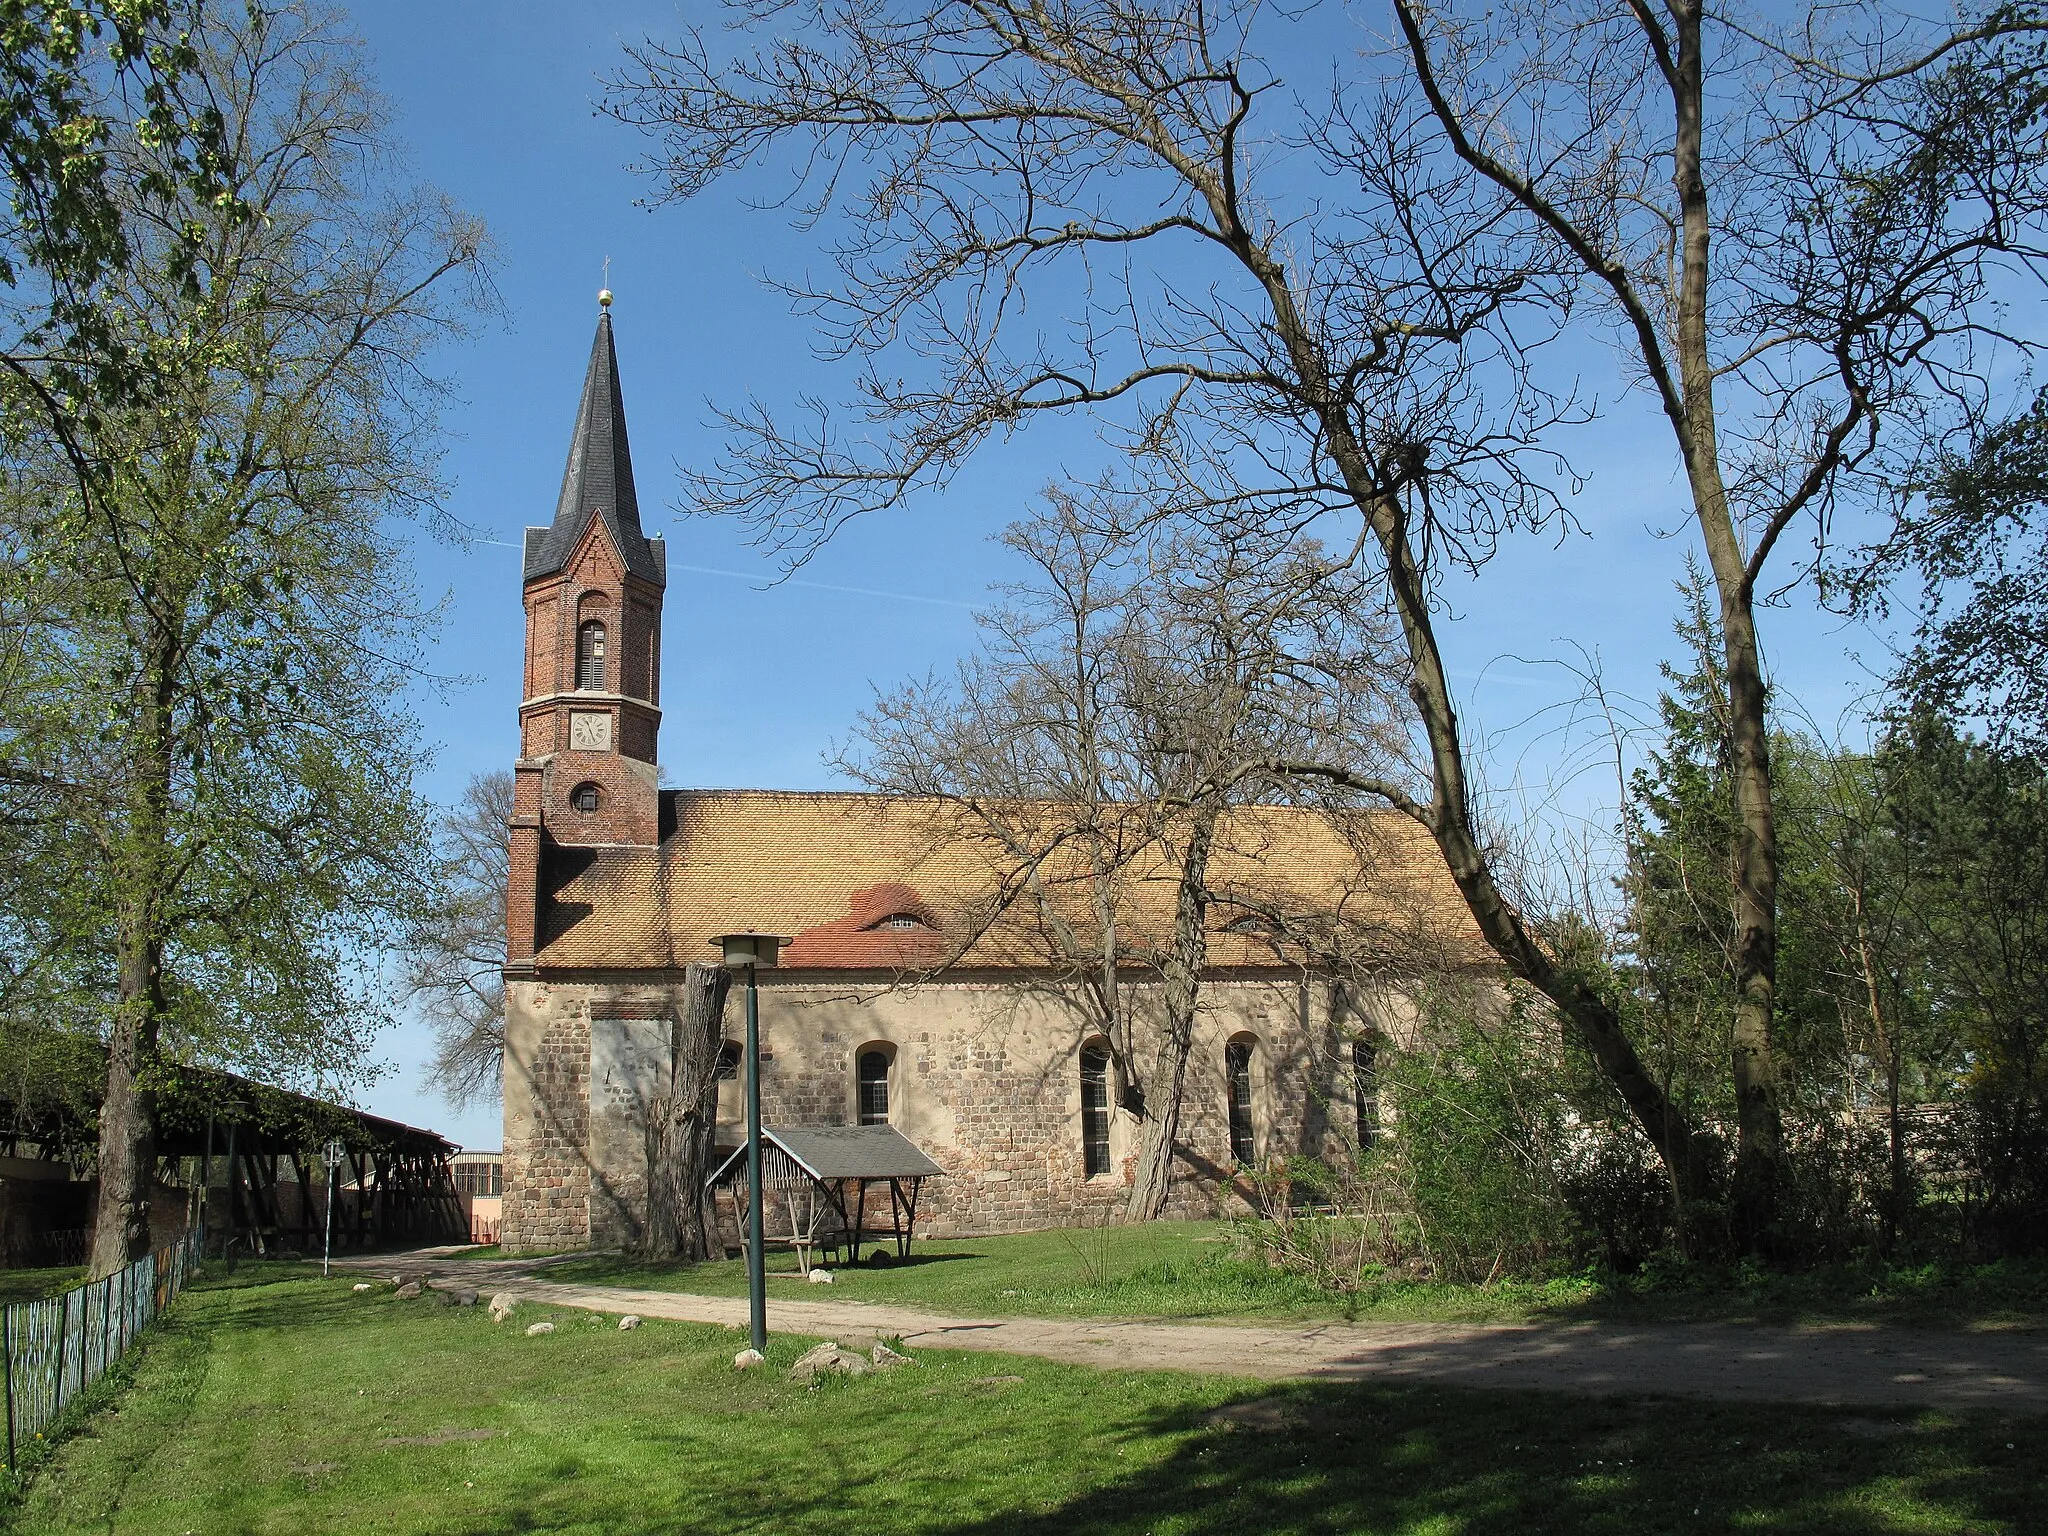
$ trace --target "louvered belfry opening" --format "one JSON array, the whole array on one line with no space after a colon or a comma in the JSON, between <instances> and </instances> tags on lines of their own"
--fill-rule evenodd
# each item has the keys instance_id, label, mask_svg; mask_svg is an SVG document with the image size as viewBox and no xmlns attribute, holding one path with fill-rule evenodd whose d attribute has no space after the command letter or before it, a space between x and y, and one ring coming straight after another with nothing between
<instances>
[{"instance_id":1,"label":"louvered belfry opening","mask_svg":"<svg viewBox=\"0 0 2048 1536\"><path fill-rule=\"evenodd\" d=\"M606 631L603 622L591 621L583 624L579 630L577 660L577 689L582 690L603 691L606 686Z\"/></svg>"}]
</instances>

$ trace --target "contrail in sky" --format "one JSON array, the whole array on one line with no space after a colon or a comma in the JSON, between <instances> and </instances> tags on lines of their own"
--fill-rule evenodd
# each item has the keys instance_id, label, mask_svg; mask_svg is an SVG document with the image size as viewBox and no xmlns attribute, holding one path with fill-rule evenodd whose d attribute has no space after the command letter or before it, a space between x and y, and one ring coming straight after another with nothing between
<instances>
[{"instance_id":1,"label":"contrail in sky","mask_svg":"<svg viewBox=\"0 0 2048 1536\"><path fill-rule=\"evenodd\" d=\"M709 575L746 581L761 586L790 585L837 593L950 607L973 612L977 605L957 600L814 581L800 578L787 578L781 583L765 583L759 574L688 565L674 565L673 569L688 573ZM475 542L503 548L514 549L524 547L502 541L483 539Z\"/></svg>"},{"instance_id":2,"label":"contrail in sky","mask_svg":"<svg viewBox=\"0 0 2048 1536\"><path fill-rule=\"evenodd\" d=\"M977 605L963 601L812 581L800 578L786 578L784 584L831 592L944 606L973 611ZM732 578L766 586L759 575L690 565L679 565L672 568L686 572Z\"/></svg>"}]
</instances>

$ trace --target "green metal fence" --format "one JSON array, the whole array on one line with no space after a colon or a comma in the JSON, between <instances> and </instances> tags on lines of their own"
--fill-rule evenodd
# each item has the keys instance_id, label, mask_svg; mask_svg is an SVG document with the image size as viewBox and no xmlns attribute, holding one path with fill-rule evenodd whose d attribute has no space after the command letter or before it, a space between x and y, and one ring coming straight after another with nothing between
<instances>
[{"instance_id":1,"label":"green metal fence","mask_svg":"<svg viewBox=\"0 0 2048 1536\"><path fill-rule=\"evenodd\" d=\"M202 1235L196 1228L177 1243L154 1252L113 1275L44 1300L8 1305L0 1316L0 1353L4 1355L7 1466L15 1466L17 1447L28 1443L112 1365L199 1269Z\"/></svg>"}]
</instances>

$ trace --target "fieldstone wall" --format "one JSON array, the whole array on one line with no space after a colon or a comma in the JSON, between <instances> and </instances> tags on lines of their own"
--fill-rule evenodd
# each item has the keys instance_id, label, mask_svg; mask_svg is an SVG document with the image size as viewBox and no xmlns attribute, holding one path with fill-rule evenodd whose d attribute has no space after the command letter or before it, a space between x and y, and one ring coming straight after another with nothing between
<instances>
[{"instance_id":1,"label":"fieldstone wall","mask_svg":"<svg viewBox=\"0 0 2048 1536\"><path fill-rule=\"evenodd\" d=\"M589 1074L590 1055L589 988L508 979L506 990L502 1245L513 1251L546 1251L579 1248L590 1243Z\"/></svg>"},{"instance_id":2,"label":"fieldstone wall","mask_svg":"<svg viewBox=\"0 0 2048 1536\"><path fill-rule=\"evenodd\" d=\"M1120 1201L1135 1148L1135 1122L1120 1114L1112 1132L1113 1173L1087 1179L1080 1137L1079 1053L1086 1027L1041 1002L1022 1003L1008 986L951 983L890 994L853 1006L828 987L777 986L763 998L763 1115L767 1124L857 1124L856 1062L871 1047L891 1056L890 1121L946 1170L947 1177L927 1182L920 1199L919 1226L934 1236L1024 1230L1074 1222L1088 1209ZM737 1142L743 1130L737 1091L721 1107L724 1132Z\"/></svg>"},{"instance_id":3,"label":"fieldstone wall","mask_svg":"<svg viewBox=\"0 0 2048 1536\"><path fill-rule=\"evenodd\" d=\"M1110 1173L1087 1177L1082 1152L1079 1055L1090 1036L1084 1019L1057 998L1000 981L961 980L889 991L807 975L766 980L761 990L763 1116L768 1125L844 1125L858 1121L856 1062L868 1048L890 1055L889 1119L948 1173L924 1186L919 1228L932 1235L970 1235L1074 1224L1127 1199L1143 1125L1120 1106L1112 1111ZM649 976L570 984L516 981L508 988L504 1244L527 1251L632 1241L644 1216L645 1175L642 1107L659 1075L682 999L674 978ZM1262 977L1210 982L1191 1061L1169 1209L1175 1215L1204 1216L1245 1210L1248 1193L1230 1152L1224 1050L1233 1038L1250 1042L1255 1150L1262 1165L1295 1154L1346 1156L1356 1130L1348 1048L1361 1029L1386 1025L1324 984ZM743 1134L741 1083L720 1085L721 1142L737 1145ZM726 1038L743 1036L742 993L728 1004ZM1139 1059L1149 1064L1154 1041L1142 1040Z\"/></svg>"}]
</instances>

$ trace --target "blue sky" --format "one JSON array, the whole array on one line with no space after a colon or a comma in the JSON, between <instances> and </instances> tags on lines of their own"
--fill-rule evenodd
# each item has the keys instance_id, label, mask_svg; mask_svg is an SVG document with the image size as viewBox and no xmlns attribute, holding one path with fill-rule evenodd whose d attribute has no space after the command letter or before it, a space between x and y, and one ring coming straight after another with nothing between
<instances>
[{"instance_id":1,"label":"blue sky","mask_svg":"<svg viewBox=\"0 0 2048 1536\"><path fill-rule=\"evenodd\" d=\"M452 801L472 774L512 762L522 646L518 530L551 517L608 256L620 363L645 526L669 538L661 761L674 784L816 788L833 782L820 757L880 686L948 664L973 644L972 608L1010 571L989 536L1028 508L1030 495L1067 468L1085 468L1094 446L1080 429L1039 430L982 457L946 491L900 513L850 526L794 581L767 589L777 569L729 526L677 518L675 466L706 461L716 450L709 401L836 393L833 371L812 359L806 326L759 278L812 268L805 236L721 186L692 204L649 210L635 205L651 188L631 167L648 145L595 110L600 76L620 66L625 43L674 33L679 16L710 21L709 8L619 1L602 7L517 0L359 1L351 10L416 171L491 225L507 321L440 359L456 394L445 413L454 513L480 533L466 549L419 541L416 570L423 590L448 597L435 666L464 683L421 707L433 757L422 783L435 799ZM1466 697L1468 732L1501 737L1490 781L1555 778L1560 758L1547 710L1576 695L1579 686L1541 659L1597 651L1612 686L1642 699L1655 695L1657 660L1671 652L1672 587L1691 537L1670 437L1637 399L1577 436L1573 463L1589 478L1575 504L1588 536L1518 543L1480 579L1457 590L1443 636ZM1867 684L1852 653L1879 654L1873 640L1803 608L1765 616L1774 674L1830 727ZM480 1146L498 1144L496 1110L455 1113L422 1087L425 1029L414 1025L385 1037L388 1072L364 1094L369 1107ZM1565 797L1579 811L1596 810L1610 776L1583 778Z\"/></svg>"}]
</instances>

